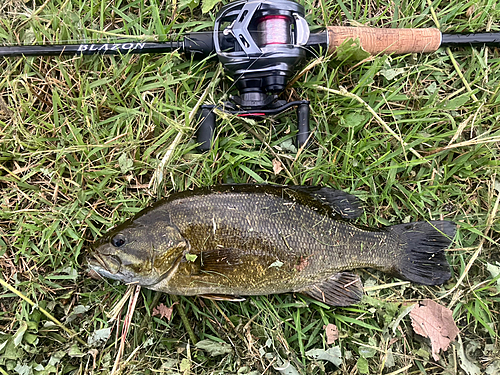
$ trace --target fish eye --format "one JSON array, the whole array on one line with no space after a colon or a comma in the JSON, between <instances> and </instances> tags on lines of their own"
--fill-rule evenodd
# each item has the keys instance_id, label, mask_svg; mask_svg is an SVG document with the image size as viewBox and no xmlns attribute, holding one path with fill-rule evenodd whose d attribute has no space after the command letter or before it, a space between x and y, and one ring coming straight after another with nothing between
<instances>
[{"instance_id":1,"label":"fish eye","mask_svg":"<svg viewBox=\"0 0 500 375\"><path fill-rule=\"evenodd\" d=\"M122 246L126 243L126 239L125 238L122 234L118 234L112 238L111 243L113 246L118 248Z\"/></svg>"}]
</instances>

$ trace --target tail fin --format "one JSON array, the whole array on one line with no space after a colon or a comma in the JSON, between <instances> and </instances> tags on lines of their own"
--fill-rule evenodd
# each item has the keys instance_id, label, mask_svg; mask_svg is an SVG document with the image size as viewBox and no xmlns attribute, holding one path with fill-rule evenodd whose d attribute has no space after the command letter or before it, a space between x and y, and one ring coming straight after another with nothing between
<instances>
[{"instance_id":1,"label":"tail fin","mask_svg":"<svg viewBox=\"0 0 500 375\"><path fill-rule=\"evenodd\" d=\"M388 229L395 235L398 236L404 247L403 255L395 268L398 277L414 282L427 285L438 285L443 283L451 277L450 267L446 259L444 250L449 246L456 232L456 224L449 221L430 221L428 222L417 222L392 226Z\"/></svg>"}]
</instances>

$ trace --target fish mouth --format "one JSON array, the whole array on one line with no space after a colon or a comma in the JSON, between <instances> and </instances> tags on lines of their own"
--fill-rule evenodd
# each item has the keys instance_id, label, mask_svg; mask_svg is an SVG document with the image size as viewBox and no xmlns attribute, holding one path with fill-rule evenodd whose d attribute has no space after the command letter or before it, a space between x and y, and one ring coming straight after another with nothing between
<instances>
[{"instance_id":1,"label":"fish mouth","mask_svg":"<svg viewBox=\"0 0 500 375\"><path fill-rule=\"evenodd\" d=\"M96 251L87 256L86 260L90 269L102 277L120 281L126 283L138 283L142 286L146 287L155 285L162 277L154 276L156 277L147 277L143 278L127 271L126 267L123 267L121 262L118 257L111 255L103 255Z\"/></svg>"},{"instance_id":2,"label":"fish mouth","mask_svg":"<svg viewBox=\"0 0 500 375\"><path fill-rule=\"evenodd\" d=\"M88 264L90 268L99 273L100 270L104 271L109 274L113 274L115 275L119 273L121 268L121 263L116 258L108 256L104 256L108 259L105 260L104 257L97 252L93 252L86 259ZM115 266L113 270L110 266L112 262L116 263L116 268Z\"/></svg>"}]
</instances>

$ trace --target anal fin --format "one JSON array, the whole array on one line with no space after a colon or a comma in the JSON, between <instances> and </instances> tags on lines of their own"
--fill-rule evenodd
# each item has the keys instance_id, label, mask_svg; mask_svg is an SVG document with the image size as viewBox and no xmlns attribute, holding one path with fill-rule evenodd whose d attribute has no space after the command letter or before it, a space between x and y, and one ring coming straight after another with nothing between
<instances>
[{"instance_id":1,"label":"anal fin","mask_svg":"<svg viewBox=\"0 0 500 375\"><path fill-rule=\"evenodd\" d=\"M332 306L348 306L359 302L363 295L363 287L359 276L348 272L341 272L332 276L326 280L320 283L299 291L299 292L317 300Z\"/></svg>"}]
</instances>

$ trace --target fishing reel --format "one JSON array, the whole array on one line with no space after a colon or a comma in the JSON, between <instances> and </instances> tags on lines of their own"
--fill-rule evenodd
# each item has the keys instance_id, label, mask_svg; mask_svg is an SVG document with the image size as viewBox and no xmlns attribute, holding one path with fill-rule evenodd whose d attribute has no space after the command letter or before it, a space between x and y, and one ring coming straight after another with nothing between
<instances>
[{"instance_id":1,"label":"fishing reel","mask_svg":"<svg viewBox=\"0 0 500 375\"><path fill-rule=\"evenodd\" d=\"M306 57L306 46L310 37L309 26L304 18L305 11L303 6L291 0L239 0L226 5L220 11L215 21L213 36L213 48L224 68L226 75L232 78L239 95L230 95L229 100L220 105L202 105L201 110L200 123L197 133L197 138L200 150L209 150L216 126L216 116L215 109L238 116L260 118L271 115L277 115L293 107L297 108L298 129L297 142L299 147L304 146L309 136L309 102L305 100L289 102L279 99L279 95L285 88L295 69Z\"/></svg>"}]
</instances>

